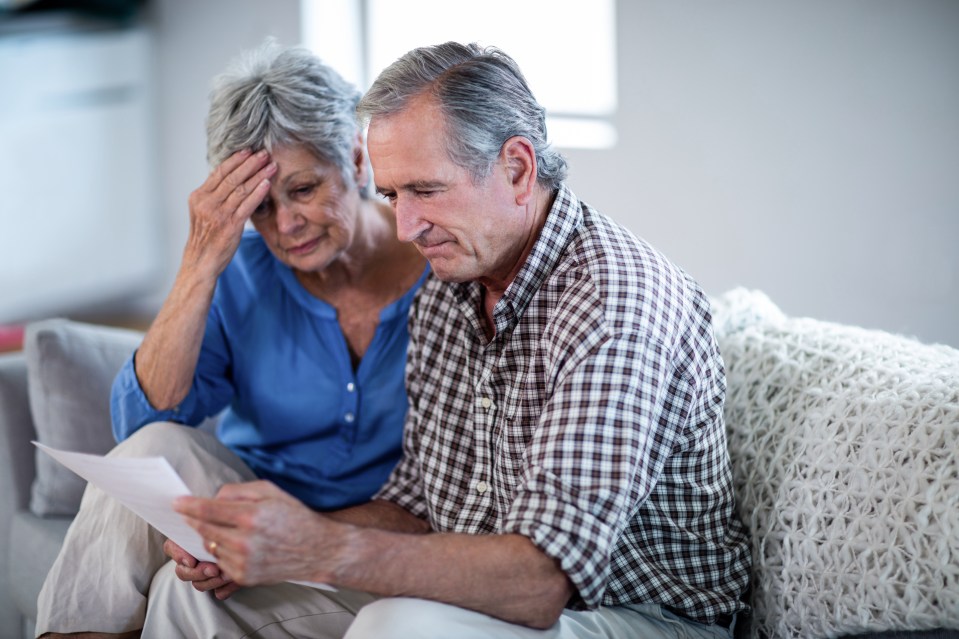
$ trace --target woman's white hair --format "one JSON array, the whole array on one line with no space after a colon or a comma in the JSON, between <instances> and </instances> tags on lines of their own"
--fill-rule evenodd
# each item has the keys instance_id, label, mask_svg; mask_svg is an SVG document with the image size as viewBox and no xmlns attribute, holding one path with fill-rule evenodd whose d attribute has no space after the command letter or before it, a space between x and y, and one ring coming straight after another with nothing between
<instances>
[{"instance_id":1,"label":"woman's white hair","mask_svg":"<svg viewBox=\"0 0 959 639\"><path fill-rule=\"evenodd\" d=\"M207 122L207 157L211 166L215 166L240 149L272 149L278 145L297 144L305 146L319 158L340 168L346 184L352 184L354 172L354 147L360 129L355 110L360 97L359 91L307 49L301 47L283 48L270 38L262 45L236 58L226 71L214 79Z\"/></svg>"}]
</instances>

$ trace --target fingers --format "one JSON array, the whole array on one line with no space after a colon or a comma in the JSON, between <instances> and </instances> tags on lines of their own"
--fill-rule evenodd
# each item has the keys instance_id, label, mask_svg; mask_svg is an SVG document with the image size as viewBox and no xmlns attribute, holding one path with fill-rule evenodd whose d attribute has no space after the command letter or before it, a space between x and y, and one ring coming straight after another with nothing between
<instances>
[{"instance_id":1,"label":"fingers","mask_svg":"<svg viewBox=\"0 0 959 639\"><path fill-rule=\"evenodd\" d=\"M197 559L181 547L171 540L167 539L164 543L163 547L164 553L174 561L177 565L191 568L197 566Z\"/></svg>"},{"instance_id":2,"label":"fingers","mask_svg":"<svg viewBox=\"0 0 959 639\"><path fill-rule=\"evenodd\" d=\"M243 514L245 505L240 502L194 497L179 497L174 502L174 510L188 519L188 523L200 532L204 539L211 540L211 536L206 535L200 527L206 524L216 527L225 527L234 528L239 522L239 517Z\"/></svg>"},{"instance_id":3,"label":"fingers","mask_svg":"<svg viewBox=\"0 0 959 639\"><path fill-rule=\"evenodd\" d=\"M197 231L217 233L228 230L227 236L234 237L270 192L270 179L277 173L277 166L264 149L252 155L249 150L238 152L216 167L204 183L190 195L191 226L195 226Z\"/></svg>"},{"instance_id":4,"label":"fingers","mask_svg":"<svg viewBox=\"0 0 959 639\"><path fill-rule=\"evenodd\" d=\"M241 149L230 156L215 168L211 173L207 180L200 188L208 192L212 192L216 190L226 177L229 175L253 155L251 149Z\"/></svg>"},{"instance_id":5,"label":"fingers","mask_svg":"<svg viewBox=\"0 0 959 639\"><path fill-rule=\"evenodd\" d=\"M225 585L217 588L214 590L214 594L217 599L222 601L226 599L241 588L241 586L235 582L230 582Z\"/></svg>"},{"instance_id":6,"label":"fingers","mask_svg":"<svg viewBox=\"0 0 959 639\"><path fill-rule=\"evenodd\" d=\"M238 501L260 501L265 499L282 497L287 494L280 490L276 485L268 481L260 480L241 483L223 485L219 490L216 496L219 499Z\"/></svg>"},{"instance_id":7,"label":"fingers","mask_svg":"<svg viewBox=\"0 0 959 639\"><path fill-rule=\"evenodd\" d=\"M195 589L202 592L219 590L229 586L234 583L216 564L205 562L200 562L197 566L192 568L178 564L175 569L175 573L179 579L186 582L190 582ZM236 589L234 588L225 596L229 596Z\"/></svg>"},{"instance_id":8,"label":"fingers","mask_svg":"<svg viewBox=\"0 0 959 639\"><path fill-rule=\"evenodd\" d=\"M265 149L252 154L247 149L236 153L213 170L205 185L207 191L215 196L215 200L222 203L228 203L230 208L238 209L249 206L251 198L264 188L263 182L273 175L277 166L271 161L269 154Z\"/></svg>"},{"instance_id":9,"label":"fingers","mask_svg":"<svg viewBox=\"0 0 959 639\"><path fill-rule=\"evenodd\" d=\"M226 187L223 191L225 200L225 194L253 175L260 168L266 165L269 156L265 150L261 150L254 154L250 149L243 149L230 156L220 164L214 168L199 190L209 193L213 193L221 189L226 182Z\"/></svg>"}]
</instances>

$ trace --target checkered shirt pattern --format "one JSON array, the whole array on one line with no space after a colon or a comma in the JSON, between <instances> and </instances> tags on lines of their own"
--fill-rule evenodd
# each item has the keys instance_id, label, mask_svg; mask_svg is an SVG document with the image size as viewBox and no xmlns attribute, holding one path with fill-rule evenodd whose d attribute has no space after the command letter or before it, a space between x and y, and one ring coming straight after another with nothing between
<instances>
[{"instance_id":1,"label":"checkered shirt pattern","mask_svg":"<svg viewBox=\"0 0 959 639\"><path fill-rule=\"evenodd\" d=\"M378 495L430 521L435 531L477 534L518 533L560 564L578 591L569 606L579 608L654 602L706 624L746 608L740 600L748 581L750 558L744 527L736 515L723 416L725 372L712 331L707 298L692 279L647 244L578 200L566 186L561 187L531 254L494 309L495 337L488 342L482 326L482 293L478 284L447 284L433 278L423 286L411 312L407 381L410 404L404 439L404 457Z\"/></svg>"}]
</instances>

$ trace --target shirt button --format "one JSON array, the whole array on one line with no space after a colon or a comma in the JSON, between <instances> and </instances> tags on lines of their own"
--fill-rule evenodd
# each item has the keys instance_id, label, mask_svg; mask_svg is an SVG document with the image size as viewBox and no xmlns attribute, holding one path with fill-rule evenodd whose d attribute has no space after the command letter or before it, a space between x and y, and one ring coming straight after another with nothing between
<instances>
[{"instance_id":1,"label":"shirt button","mask_svg":"<svg viewBox=\"0 0 959 639\"><path fill-rule=\"evenodd\" d=\"M351 423L355 420L355 416L353 413L349 412L344 415L344 419L347 423Z\"/></svg>"},{"instance_id":2,"label":"shirt button","mask_svg":"<svg viewBox=\"0 0 959 639\"><path fill-rule=\"evenodd\" d=\"M482 495L489 489L489 485L484 481L481 481L476 484L476 489L477 493Z\"/></svg>"},{"instance_id":3,"label":"shirt button","mask_svg":"<svg viewBox=\"0 0 959 639\"><path fill-rule=\"evenodd\" d=\"M481 400L481 404L485 409L489 409L492 405L492 401L491 399L487 397L483 397Z\"/></svg>"},{"instance_id":4,"label":"shirt button","mask_svg":"<svg viewBox=\"0 0 959 639\"><path fill-rule=\"evenodd\" d=\"M353 382L349 382L346 387L347 391L351 393L355 391L355 385Z\"/></svg>"}]
</instances>

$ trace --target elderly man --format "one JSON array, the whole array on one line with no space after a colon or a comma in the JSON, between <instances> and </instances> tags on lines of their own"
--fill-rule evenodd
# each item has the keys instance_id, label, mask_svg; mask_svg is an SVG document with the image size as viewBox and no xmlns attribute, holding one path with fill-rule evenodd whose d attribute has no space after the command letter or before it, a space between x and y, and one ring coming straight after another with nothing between
<instances>
[{"instance_id":1,"label":"elderly man","mask_svg":"<svg viewBox=\"0 0 959 639\"><path fill-rule=\"evenodd\" d=\"M222 570L241 585L274 584L288 580L324 582L339 589L332 593L290 583L244 588L222 603L184 586L169 567L155 578L145 633L214 636L219 628L266 629L261 636L361 637L729 637L749 578L749 553L743 526L736 515L723 421L724 370L711 328L707 297L690 277L650 246L582 202L563 184L567 163L547 145L544 115L514 61L498 50L450 43L411 51L383 72L359 105L360 115L369 120L368 145L377 190L393 204L400 239L414 243L430 263L435 276L421 290L411 311L407 379L410 406L405 426L404 457L371 503L320 515L265 482L226 486L215 500L183 499L177 506L215 551ZM181 580L194 577L180 565Z\"/></svg>"}]
</instances>

